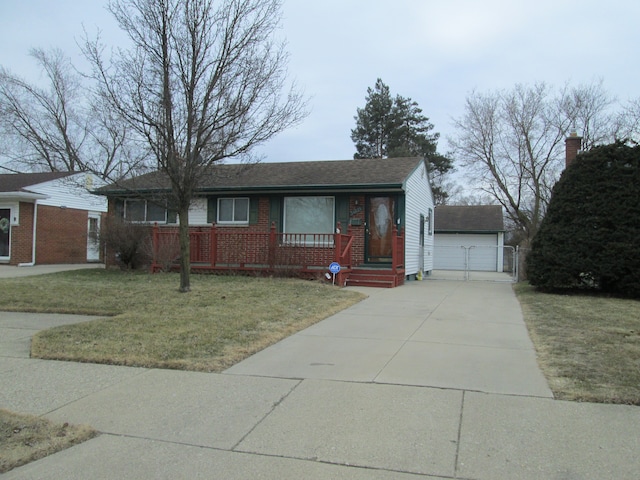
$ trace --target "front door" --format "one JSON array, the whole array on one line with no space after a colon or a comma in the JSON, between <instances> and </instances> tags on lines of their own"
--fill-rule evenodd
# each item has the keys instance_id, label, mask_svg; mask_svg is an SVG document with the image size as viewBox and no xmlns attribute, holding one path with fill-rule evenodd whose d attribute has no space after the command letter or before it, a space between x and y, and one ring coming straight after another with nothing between
<instances>
[{"instance_id":1,"label":"front door","mask_svg":"<svg viewBox=\"0 0 640 480\"><path fill-rule=\"evenodd\" d=\"M0 261L7 262L10 258L10 237L11 229L10 224L11 210L7 208L0 208Z\"/></svg>"},{"instance_id":2,"label":"front door","mask_svg":"<svg viewBox=\"0 0 640 480\"><path fill-rule=\"evenodd\" d=\"M393 227L396 216L396 204L395 197L383 196L372 196L367 198L367 209L366 214L367 218L366 239L366 261L369 263L380 263L387 264L392 262L392 243Z\"/></svg>"}]
</instances>

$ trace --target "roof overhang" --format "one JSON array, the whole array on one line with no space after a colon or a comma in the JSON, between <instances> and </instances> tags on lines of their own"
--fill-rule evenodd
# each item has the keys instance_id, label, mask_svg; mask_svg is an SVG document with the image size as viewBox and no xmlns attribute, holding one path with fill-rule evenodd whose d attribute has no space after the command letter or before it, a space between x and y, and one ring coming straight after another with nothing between
<instances>
[{"instance_id":1,"label":"roof overhang","mask_svg":"<svg viewBox=\"0 0 640 480\"><path fill-rule=\"evenodd\" d=\"M16 201L32 201L49 198L49 196L44 194L40 194L31 192L0 192L0 200L4 200L7 201L11 200Z\"/></svg>"},{"instance_id":2,"label":"roof overhang","mask_svg":"<svg viewBox=\"0 0 640 480\"><path fill-rule=\"evenodd\" d=\"M195 196L210 196L240 194L251 194L255 195L270 194L302 194L333 193L399 193L403 192L403 185L399 184L357 184L355 185L319 185L287 186L283 185L277 186L255 186L247 187L237 186L210 188L203 188L196 190ZM141 189L135 190L123 189L111 190L94 191L95 194L107 196L136 196L169 194L171 190L165 189Z\"/></svg>"}]
</instances>

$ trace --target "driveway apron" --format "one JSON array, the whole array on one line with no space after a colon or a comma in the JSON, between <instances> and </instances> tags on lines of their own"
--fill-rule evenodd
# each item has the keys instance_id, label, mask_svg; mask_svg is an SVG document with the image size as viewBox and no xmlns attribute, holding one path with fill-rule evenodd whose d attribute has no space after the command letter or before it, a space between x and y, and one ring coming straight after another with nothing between
<instances>
[{"instance_id":1,"label":"driveway apron","mask_svg":"<svg viewBox=\"0 0 640 480\"><path fill-rule=\"evenodd\" d=\"M433 387L527 396L553 397L537 363L536 355L511 284L495 282L427 281L411 282L400 288L390 289L359 288L370 296L358 304L278 343L228 369L226 374L261 376L297 379L319 379Z\"/></svg>"}]
</instances>

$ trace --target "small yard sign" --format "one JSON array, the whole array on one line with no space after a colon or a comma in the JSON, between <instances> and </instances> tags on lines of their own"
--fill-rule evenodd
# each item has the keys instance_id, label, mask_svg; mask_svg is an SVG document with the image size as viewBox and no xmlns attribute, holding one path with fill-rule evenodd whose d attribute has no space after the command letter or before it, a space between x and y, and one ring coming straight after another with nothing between
<instances>
[{"instance_id":1,"label":"small yard sign","mask_svg":"<svg viewBox=\"0 0 640 480\"><path fill-rule=\"evenodd\" d=\"M333 275L333 285L335 285L335 275L340 272L341 267L339 263L335 262L333 262L329 265L329 269L330 271Z\"/></svg>"}]
</instances>

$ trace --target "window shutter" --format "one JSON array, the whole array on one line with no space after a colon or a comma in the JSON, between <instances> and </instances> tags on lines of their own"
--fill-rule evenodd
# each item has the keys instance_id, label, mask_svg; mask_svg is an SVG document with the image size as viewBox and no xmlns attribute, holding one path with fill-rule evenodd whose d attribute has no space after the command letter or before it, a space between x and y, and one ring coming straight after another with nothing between
<instances>
[{"instance_id":1,"label":"window shutter","mask_svg":"<svg viewBox=\"0 0 640 480\"><path fill-rule=\"evenodd\" d=\"M212 224L217 222L217 197L207 197L207 222Z\"/></svg>"},{"instance_id":2,"label":"window shutter","mask_svg":"<svg viewBox=\"0 0 640 480\"><path fill-rule=\"evenodd\" d=\"M249 207L249 224L257 224L259 216L259 197L250 197L249 202L250 202Z\"/></svg>"},{"instance_id":3,"label":"window shutter","mask_svg":"<svg viewBox=\"0 0 640 480\"><path fill-rule=\"evenodd\" d=\"M346 195L335 196L336 227L337 229L337 223L340 222L342 228L341 233L346 233L349 223L349 197Z\"/></svg>"},{"instance_id":4,"label":"window shutter","mask_svg":"<svg viewBox=\"0 0 640 480\"><path fill-rule=\"evenodd\" d=\"M271 225L274 221L278 231L281 232L282 230L282 219L281 215L282 209L282 197L272 196L274 197L270 197L270 202L269 225Z\"/></svg>"},{"instance_id":5,"label":"window shutter","mask_svg":"<svg viewBox=\"0 0 640 480\"><path fill-rule=\"evenodd\" d=\"M178 220L177 219L177 211L175 210L168 209L167 212L167 223L170 224L176 224Z\"/></svg>"}]
</instances>

